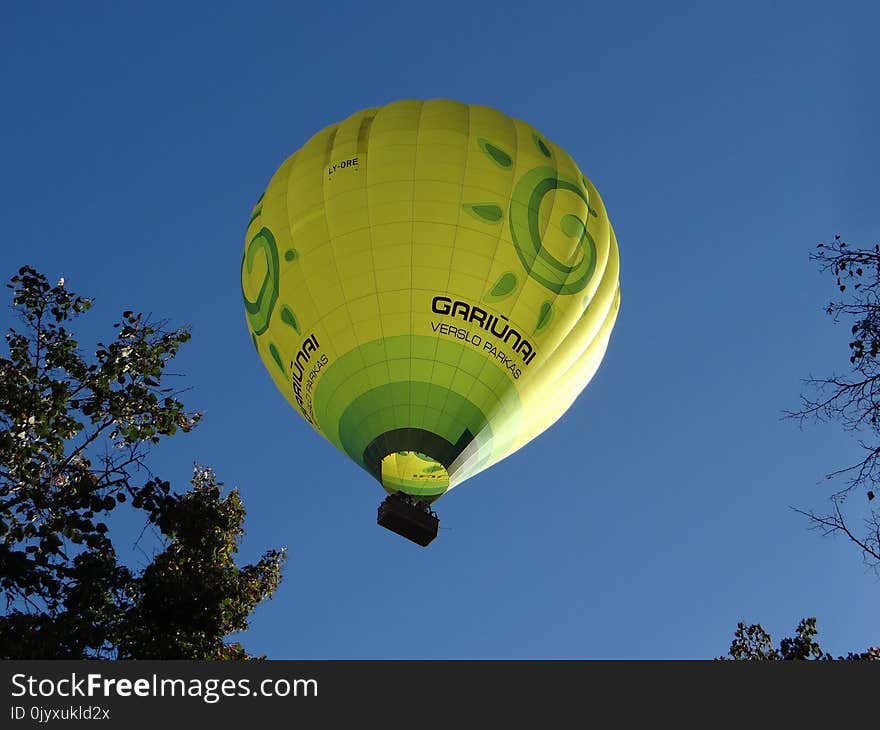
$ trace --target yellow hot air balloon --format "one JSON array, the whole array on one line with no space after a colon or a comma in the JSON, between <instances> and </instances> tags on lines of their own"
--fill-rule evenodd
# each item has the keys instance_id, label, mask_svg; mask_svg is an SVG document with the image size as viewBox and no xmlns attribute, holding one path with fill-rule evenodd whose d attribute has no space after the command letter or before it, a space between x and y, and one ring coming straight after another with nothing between
<instances>
[{"instance_id":1,"label":"yellow hot air balloon","mask_svg":"<svg viewBox=\"0 0 880 730\"><path fill-rule=\"evenodd\" d=\"M604 355L619 306L619 260L616 238L598 192L567 152L527 124L488 107L447 100L405 100L359 112L317 133L278 168L250 215L242 264L242 287L248 327L257 350L279 390L313 428L378 480L390 496L379 510L379 523L424 545L436 535L438 522L429 505L450 489L514 452L558 420L588 383Z\"/></svg>"}]
</instances>

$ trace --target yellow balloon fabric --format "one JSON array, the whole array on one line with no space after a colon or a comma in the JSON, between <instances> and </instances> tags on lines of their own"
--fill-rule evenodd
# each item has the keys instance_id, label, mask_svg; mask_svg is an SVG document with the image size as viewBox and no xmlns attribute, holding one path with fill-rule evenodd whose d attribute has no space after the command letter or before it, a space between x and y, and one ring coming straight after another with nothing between
<instances>
[{"instance_id":1,"label":"yellow balloon fabric","mask_svg":"<svg viewBox=\"0 0 880 730\"><path fill-rule=\"evenodd\" d=\"M255 346L279 390L313 428L370 473L391 493L402 492L429 503L451 488L512 453L553 424L566 411L594 374L605 352L619 307L619 259L616 239L599 193L569 155L532 127L488 107L447 100L405 100L359 112L317 133L279 168L251 213L242 265L242 288L248 325Z\"/></svg>"}]
</instances>

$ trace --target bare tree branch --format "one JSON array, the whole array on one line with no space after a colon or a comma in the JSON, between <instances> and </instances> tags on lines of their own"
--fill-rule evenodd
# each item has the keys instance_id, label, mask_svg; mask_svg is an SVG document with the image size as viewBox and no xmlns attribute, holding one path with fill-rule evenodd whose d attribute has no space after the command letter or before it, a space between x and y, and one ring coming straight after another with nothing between
<instances>
[{"instance_id":1,"label":"bare tree branch","mask_svg":"<svg viewBox=\"0 0 880 730\"><path fill-rule=\"evenodd\" d=\"M851 368L848 374L836 374L823 378L810 377L802 381L811 395L801 395L801 408L784 412L784 417L798 421L802 426L809 421L836 422L847 432L860 434L859 446L864 452L863 458L855 463L834 469L825 476L830 480L843 479L843 486L831 495L832 514L819 514L812 510L794 508L797 512L807 517L823 535L841 533L859 548L867 564L880 574L880 513L869 507L863 522L868 531L862 537L851 528L852 517L845 514L842 508L848 497L862 491L871 502L880 481L880 244L870 249L853 249L837 235L832 243L819 245L811 257L822 271L835 275L839 298L826 305L825 310L835 321L850 323L849 361Z\"/></svg>"}]
</instances>

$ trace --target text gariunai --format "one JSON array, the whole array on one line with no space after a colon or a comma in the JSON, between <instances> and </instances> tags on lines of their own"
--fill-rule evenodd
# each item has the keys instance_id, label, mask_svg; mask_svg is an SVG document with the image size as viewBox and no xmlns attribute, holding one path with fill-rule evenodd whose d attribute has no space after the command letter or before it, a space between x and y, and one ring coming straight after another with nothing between
<instances>
[{"instance_id":1,"label":"text gariunai","mask_svg":"<svg viewBox=\"0 0 880 730\"><path fill-rule=\"evenodd\" d=\"M453 299L447 296L438 295L433 297L431 305L432 312L476 325L483 330L492 334L497 340L489 339L467 329L456 327L446 322L431 322L432 329L436 332L462 340L492 356L503 367L509 370L514 379L518 379L522 373L522 368L529 365L534 359L536 351L531 342L512 326L507 317L490 313L486 310L465 301ZM511 352L503 350L499 342L507 346Z\"/></svg>"},{"instance_id":2,"label":"text gariunai","mask_svg":"<svg viewBox=\"0 0 880 730\"><path fill-rule=\"evenodd\" d=\"M315 334L313 332L304 342L297 354L290 364L292 375L292 385L295 399L301 413L313 427L319 428L314 415L313 390L317 378L323 367L328 364L328 356L324 353L319 354L320 345Z\"/></svg>"}]
</instances>

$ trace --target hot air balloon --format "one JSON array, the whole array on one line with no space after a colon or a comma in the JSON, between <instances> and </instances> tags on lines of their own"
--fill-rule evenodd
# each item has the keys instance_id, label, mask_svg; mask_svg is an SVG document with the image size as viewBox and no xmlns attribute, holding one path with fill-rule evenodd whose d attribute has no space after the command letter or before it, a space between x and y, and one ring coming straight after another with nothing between
<instances>
[{"instance_id":1,"label":"hot air balloon","mask_svg":"<svg viewBox=\"0 0 880 730\"><path fill-rule=\"evenodd\" d=\"M439 520L431 505L447 491L511 454L553 424L570 406L595 373L606 350L619 307L619 258L615 236L599 193L568 153L528 124L488 107L445 100L404 100L360 111L318 132L279 167L250 214L241 269L246 321L255 347L278 389L308 424L379 482L389 495L379 508L378 523L424 546L437 535Z\"/></svg>"}]
</instances>

